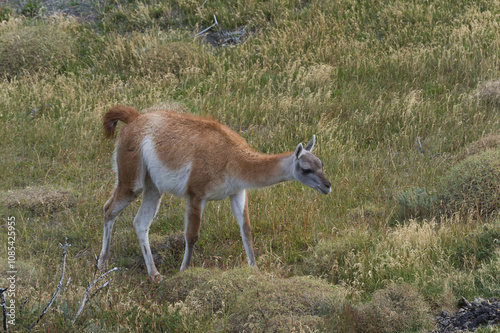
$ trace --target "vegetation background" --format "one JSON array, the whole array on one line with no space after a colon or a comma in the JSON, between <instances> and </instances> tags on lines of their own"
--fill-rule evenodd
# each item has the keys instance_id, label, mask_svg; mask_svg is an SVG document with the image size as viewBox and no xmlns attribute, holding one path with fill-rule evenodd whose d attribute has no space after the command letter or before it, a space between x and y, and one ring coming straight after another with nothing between
<instances>
[{"instance_id":1,"label":"vegetation background","mask_svg":"<svg viewBox=\"0 0 500 333\"><path fill-rule=\"evenodd\" d=\"M500 103L500 1L487 0L450 1L370 0L302 1L296 0L241 0L43 1L0 2L0 174L1 244L7 244L7 217L16 217L17 316L15 330L23 331L37 319L56 288L61 272L61 243L70 242L63 285L54 303L34 330L56 332L62 331L295 332L326 331L351 332L424 332L435 329L434 316L443 310L454 311L459 297L500 297L500 223L498 218L500 169L499 107ZM227 201L207 203L192 268L180 274L184 201L166 195L150 232L156 260L165 281L153 285L148 279L132 224L140 199L124 211L115 224L109 268L117 266L109 285L98 291L99 281L77 322L72 322L94 273L95 256L100 251L102 232L102 209L116 181L110 165L114 142L103 139L100 126L104 112L119 103L142 110L161 106L214 118L240 133L254 149L268 153L288 151L317 134L316 154L322 159L333 186L331 195L322 196L296 182L250 192L250 216L259 271L248 270L239 232ZM1 288L7 283L7 246L0 247ZM203 35L195 35L215 22L219 23Z\"/></svg>"}]
</instances>

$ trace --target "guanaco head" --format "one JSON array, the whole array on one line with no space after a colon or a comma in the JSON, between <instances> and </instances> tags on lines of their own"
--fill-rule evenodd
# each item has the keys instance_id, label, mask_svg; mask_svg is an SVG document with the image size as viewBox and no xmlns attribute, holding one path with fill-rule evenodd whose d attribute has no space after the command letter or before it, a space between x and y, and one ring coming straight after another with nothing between
<instances>
[{"instance_id":1,"label":"guanaco head","mask_svg":"<svg viewBox=\"0 0 500 333\"><path fill-rule=\"evenodd\" d=\"M293 159L293 163L292 176L298 181L318 191L323 194L327 194L331 192L331 184L326 177L322 170L323 164L319 158L315 156L312 152L315 142L315 137L314 134L312 140L307 144L305 148L303 147L302 143L299 143L294 152Z\"/></svg>"}]
</instances>

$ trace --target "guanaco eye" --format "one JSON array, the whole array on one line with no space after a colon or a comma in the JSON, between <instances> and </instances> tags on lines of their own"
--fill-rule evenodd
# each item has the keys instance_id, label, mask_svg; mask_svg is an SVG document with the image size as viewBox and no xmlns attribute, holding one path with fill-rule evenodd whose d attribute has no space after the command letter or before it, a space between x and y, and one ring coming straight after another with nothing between
<instances>
[{"instance_id":1,"label":"guanaco eye","mask_svg":"<svg viewBox=\"0 0 500 333\"><path fill-rule=\"evenodd\" d=\"M307 169L301 168L302 173L307 174L311 173L313 171L311 169Z\"/></svg>"}]
</instances>

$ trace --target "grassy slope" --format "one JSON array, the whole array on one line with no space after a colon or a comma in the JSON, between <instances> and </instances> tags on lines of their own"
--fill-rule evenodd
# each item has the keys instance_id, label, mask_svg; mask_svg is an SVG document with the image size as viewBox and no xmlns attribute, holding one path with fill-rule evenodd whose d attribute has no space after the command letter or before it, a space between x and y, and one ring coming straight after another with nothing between
<instances>
[{"instance_id":1,"label":"grassy slope","mask_svg":"<svg viewBox=\"0 0 500 333\"><path fill-rule=\"evenodd\" d=\"M316 133L318 141L316 150L334 187L326 198L296 183L250 192L250 211L256 252L262 272L280 276L309 274L338 289L339 309L332 307L320 315L323 325L356 329L339 320L340 304L345 297L361 313L369 311L361 305L377 290L404 283L421 296L434 312L452 308L456 297L499 296L499 252L495 252L498 222L452 217L440 222L411 222L394 227L397 193L418 186L433 191L438 180L456 162L456 157L469 143L498 130L498 103L476 97L479 83L499 78L499 4L491 1L437 1L430 3L407 1L308 1L208 1L203 7L192 1L152 2L117 5L105 3L97 9L100 23L92 25L61 17L41 20L14 18L0 25L0 41L12 43L13 36L21 36L14 48L0 50L4 60L18 52L31 62L19 65L0 61L5 76L0 82L1 191L26 188L69 189L73 198L53 209L31 209L18 204L2 210L2 218L16 216L19 298L29 297L19 321L24 325L33 320L49 299L59 277L60 244L66 236L71 246L66 269L73 282L39 326L48 329L68 328L83 291L93 273L93 254L100 252L102 232L102 207L115 183L110 164L113 142L102 139L100 123L105 110L119 102L143 109L166 102L183 104L189 112L212 116L236 130L257 150L274 153L290 150ZM138 201L120 215L114 228L111 264L121 267L109 289L94 297L75 328L121 330L165 327L188 330L239 330L233 320L243 314L200 307L194 326L191 311L172 310L158 294L158 287L148 284L132 223ZM207 204L193 265L238 272L245 263L243 247L227 201ZM245 42L234 47L212 48L191 33L211 24L215 13L222 30L246 26L250 34ZM184 210L182 200L166 196L151 230L152 238L182 230ZM50 62L29 57L32 45L43 31ZM176 279L179 257L165 252L161 272ZM270 330L266 314L254 330ZM226 295L225 301L238 305L241 300ZM300 319L286 321L302 329ZM2 261L7 249L0 249ZM6 231L0 237L5 243Z\"/></svg>"}]
</instances>

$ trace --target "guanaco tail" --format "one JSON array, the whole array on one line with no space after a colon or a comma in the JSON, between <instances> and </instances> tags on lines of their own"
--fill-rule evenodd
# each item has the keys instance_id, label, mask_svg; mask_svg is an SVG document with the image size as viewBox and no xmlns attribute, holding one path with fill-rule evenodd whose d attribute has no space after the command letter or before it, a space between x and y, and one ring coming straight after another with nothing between
<instances>
[{"instance_id":1,"label":"guanaco tail","mask_svg":"<svg viewBox=\"0 0 500 333\"><path fill-rule=\"evenodd\" d=\"M185 250L181 270L189 267L195 243L199 237L200 222L205 203L211 200L221 200L229 196L232 211L238 223L249 265L256 266L249 219L246 189L266 187L280 182L296 180L324 194L331 193L331 185L322 170L323 163L312 152L315 142L315 135L305 147L299 142L294 151L275 155L262 154L251 149L244 139L227 127L214 120L170 111L154 111L142 114L133 108L125 106L115 106L104 115L103 126L105 137L113 137L118 120L126 124L119 131L113 156L117 181L111 197L104 206L104 224L102 248L98 264L99 269L109 257L110 242L113 224L117 215L142 193L142 203L133 222L149 275L153 281L158 281L159 274L153 260L148 237L150 225L158 209L162 194L167 193L186 198L185 229Z\"/></svg>"}]
</instances>

